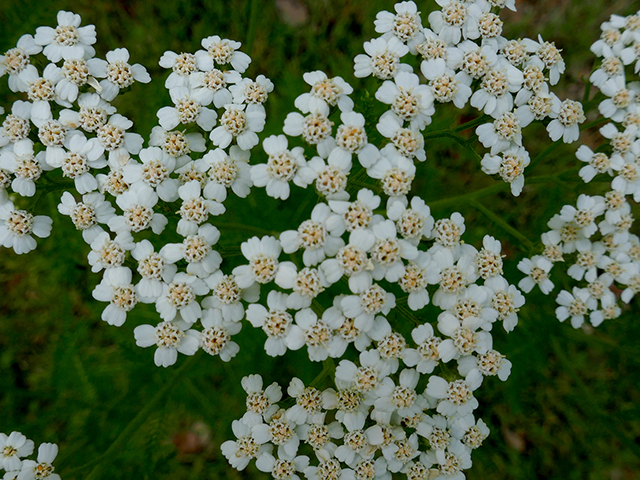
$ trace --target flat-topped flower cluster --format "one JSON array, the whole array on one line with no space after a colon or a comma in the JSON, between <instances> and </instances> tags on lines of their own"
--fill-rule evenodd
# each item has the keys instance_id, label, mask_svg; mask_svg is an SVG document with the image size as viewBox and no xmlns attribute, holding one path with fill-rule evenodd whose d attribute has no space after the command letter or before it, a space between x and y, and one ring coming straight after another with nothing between
<instances>
[{"instance_id":1,"label":"flat-topped flower cluster","mask_svg":"<svg viewBox=\"0 0 640 480\"><path fill-rule=\"evenodd\" d=\"M557 295L556 315L561 322L569 319L574 328L582 327L587 317L593 326L598 326L605 320L616 318L622 313L621 302L628 303L640 290L640 237L630 232L634 224L631 203L640 201L640 83L636 80L640 69L640 12L626 17L615 15L601 25L601 38L592 45L591 50L602 61L590 76L590 82L601 91L605 98L598 105L599 112L608 122L598 130L603 138L603 143L594 149L582 144L576 152L577 159L585 164L579 169L579 175L586 184L597 178L607 185L607 177L613 179L601 195L580 194L575 205L565 205L548 223L550 230L542 235L543 253L520 262L519 269L527 275L518 285L527 293L537 284L543 293L549 294L554 286L550 278L551 269L560 262L566 262L568 276L579 283L571 291L563 290Z\"/></svg>"},{"instance_id":2,"label":"flat-topped flower cluster","mask_svg":"<svg viewBox=\"0 0 640 480\"><path fill-rule=\"evenodd\" d=\"M62 190L57 210L71 221L90 248L87 260L93 272L103 275L92 296L105 304L101 320L121 327L138 303L154 304L159 323L135 326L136 345L155 348L154 364L165 367L175 364L179 354L194 355L199 349L228 363L241 350L234 338L247 323L260 332L267 356L305 348L310 362L324 362L332 387L323 390L294 378L287 387L290 408L281 407L282 391L275 383L265 389L259 374L243 378L248 413L232 424L237 439L221 446L232 467L243 469L255 458L257 468L281 480L303 474L310 480L383 479L401 471L411 479L463 479L473 451L490 432L482 420L473 417L479 401L474 396L486 376L507 380L512 364L493 346L492 327L499 321L507 332L514 329L525 297L503 277L502 242L486 234L479 249L464 242L465 220L459 212L438 220L411 187L423 162L439 162L426 156L425 137L437 138L441 132L426 132L438 104L477 108L481 116L470 123L487 154L473 153L485 173L499 175L516 197L522 191L529 155L523 143L523 130L533 122L543 122L552 141L574 142L585 117L579 102L559 99L550 89L566 68L559 51L551 41L503 38L499 9L516 7L510 0L438 0L441 10L431 13L426 28L414 1L396 3L394 12L379 12L374 28L381 36L364 44L365 53L355 57L355 76L382 79L374 95L386 110L375 123L383 144L370 143L369 119L357 111L349 82L317 70L303 74L310 90L297 97L279 135L260 138L266 123L265 103L275 86L267 77L243 77L252 60L235 40L207 36L196 53L164 52L159 64L169 71L165 83L172 104L161 108L147 144L110 102L135 83L151 81L143 66L132 63L124 47L106 53L106 60L95 57L96 30L71 12L59 12L57 27L40 27L0 57L0 73L7 74L10 89L27 97L14 103L0 126L0 243L20 254L36 248L35 238L49 236L52 220L21 208L30 197ZM546 293L553 288L547 272L563 253L580 252L570 275L591 282L588 291L561 292L559 315L575 323L591 308L593 322L619 314L610 286L613 280L630 285L622 299L628 301L640 284L637 266L640 244L628 231L632 219L625 195L636 193L632 168L638 168L636 90L604 67L592 75L611 100L601 103L601 113L627 129L609 125L602 129L616 153L609 157L581 146L577 156L590 164L580 172L585 180L600 172L616 176L606 197L581 196L576 209L568 206L551 222L544 256L520 262L527 276L519 286L528 293L536 282ZM317 196L309 217L283 232L248 238L239 246L244 260L233 269L225 264L216 217L225 214L228 195L246 198L253 188L263 188L268 196L287 201L293 189L314 189ZM639 40L630 20L616 41L607 38L600 50L623 64L632 63L628 45ZM30 59L42 53L48 63L41 73ZM600 246L588 240L599 228L606 239ZM53 459L47 446L42 463Z\"/></svg>"}]
</instances>

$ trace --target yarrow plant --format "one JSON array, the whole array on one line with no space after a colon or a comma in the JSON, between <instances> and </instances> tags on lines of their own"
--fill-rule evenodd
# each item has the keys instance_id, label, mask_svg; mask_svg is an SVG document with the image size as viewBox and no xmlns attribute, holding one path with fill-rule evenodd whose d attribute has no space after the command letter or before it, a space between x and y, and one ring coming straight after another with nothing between
<instances>
[{"instance_id":1,"label":"yarrow plant","mask_svg":"<svg viewBox=\"0 0 640 480\"><path fill-rule=\"evenodd\" d=\"M485 174L500 177L515 198L522 194L530 159L527 129L543 127L552 143L576 142L586 115L581 102L559 98L552 90L566 68L559 47L543 38L510 40L502 36L501 8L515 9L514 2L438 0L441 9L424 16L413 1L403 1L377 16L374 29L381 36L366 42L354 62L354 77L371 79L379 109L360 107L349 80L316 70L303 75L309 90L298 95L278 134L262 135L267 121L266 101L279 85L262 75L254 79L244 75L252 62L240 43L214 35L201 40L201 49L191 53L164 52L158 64L168 71L165 84L171 104L157 110L158 123L146 141L111 102L134 83L152 81L144 67L131 61L128 50L118 47L101 59L95 55L96 29L71 12L59 12L56 27L40 27L0 57L1 74L7 74L10 90L24 96L7 109L0 131L0 243L18 254L29 253L51 230L52 218L31 213L27 206L31 197L56 192L59 212L81 232L91 270L100 276L92 297L106 305L100 318L114 327L138 320L132 312L141 303L155 309L155 320L134 326L134 342L142 348L153 347L156 366L169 367L201 350L227 363L242 352L236 334L250 329L271 357L302 349L310 362L323 362L322 374L308 385L298 378L265 387L260 372L238 379L246 393L247 412L231 425L236 438L221 444L222 452L234 469L243 470L254 460L257 469L279 479L306 477L310 480L389 479L398 472L412 479L461 480L472 463L471 456L490 433L478 415L483 383L508 380L512 364L494 343L495 330L510 332L518 325L518 313L535 284L547 295L555 286L549 275L554 263L573 258L566 274L587 285L558 293L557 317L579 327L588 315L593 326L621 314L618 297L627 304L640 289L640 239L628 231L634 222L628 197L640 199L640 118L638 85L627 81L625 71L639 71L639 17L612 17L592 51L604 60L589 80L606 96L597 109L609 122L599 130L610 143L594 151L583 144L576 153L585 183L604 173L612 177L611 190L603 195L582 195L549 221L549 231L542 235L543 254L520 260L518 267L526 276L515 286L507 278L500 232L466 238L468 223L459 211L437 218L418 187L426 170L442 162L427 149L430 139L451 137L464 147ZM308 216L288 214L290 229L244 238L233 261L224 241L224 216L230 197L246 198L264 186L266 195L283 202L307 189L314 205ZM51 464L58 447L43 443L36 462L19 458L32 454L33 443L14 431L4 442L0 464L12 479L55 478ZM430 126L443 109L459 109L475 119L444 132ZM626 287L617 296L612 284Z\"/></svg>"}]
</instances>

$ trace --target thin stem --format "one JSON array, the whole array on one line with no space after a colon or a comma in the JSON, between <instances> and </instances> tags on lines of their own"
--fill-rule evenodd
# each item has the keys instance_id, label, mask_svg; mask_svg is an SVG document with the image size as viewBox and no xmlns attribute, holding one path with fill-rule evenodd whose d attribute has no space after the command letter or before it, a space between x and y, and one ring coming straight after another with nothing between
<instances>
[{"instance_id":1,"label":"thin stem","mask_svg":"<svg viewBox=\"0 0 640 480\"><path fill-rule=\"evenodd\" d=\"M533 243L529 239L516 229L510 225L503 219L501 218L489 209L477 201L471 202L471 206L475 208L483 214L483 215L509 233L514 237L521 241L524 246L530 251L533 247Z\"/></svg>"},{"instance_id":2,"label":"thin stem","mask_svg":"<svg viewBox=\"0 0 640 480\"><path fill-rule=\"evenodd\" d=\"M435 138L451 138L471 153L471 154L477 161L482 162L482 157L475 149L471 148L467 142L469 141L458 134L450 130L440 130L432 133L424 136L424 140L427 140Z\"/></svg>"},{"instance_id":3,"label":"thin stem","mask_svg":"<svg viewBox=\"0 0 640 480\"><path fill-rule=\"evenodd\" d=\"M246 50L249 55L253 57L252 51L255 35L258 16L260 10L259 5L259 0L251 0L248 25L249 25L247 32L247 37L245 45Z\"/></svg>"}]
</instances>

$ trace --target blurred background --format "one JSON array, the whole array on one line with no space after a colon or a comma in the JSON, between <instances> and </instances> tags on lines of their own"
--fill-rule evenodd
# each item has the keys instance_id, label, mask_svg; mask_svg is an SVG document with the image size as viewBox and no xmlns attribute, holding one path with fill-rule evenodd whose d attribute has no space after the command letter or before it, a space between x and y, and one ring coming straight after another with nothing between
<instances>
[{"instance_id":1,"label":"blurred background","mask_svg":"<svg viewBox=\"0 0 640 480\"><path fill-rule=\"evenodd\" d=\"M240 353L229 365L203 354L182 368L184 356L169 370L155 367L152 349L136 348L132 331L137 324L157 322L153 307L138 306L120 329L99 320L104 305L94 301L91 292L102 276L90 273L86 260L88 249L68 219L55 212L61 192L53 192L41 200L34 212L54 217L54 233L33 252L21 257L0 249L0 432L20 431L36 442L56 442L61 448L55 467L64 480L94 478L178 479L227 478L266 478L252 466L240 473L232 469L220 453L220 443L232 438L231 421L244 413L244 398L239 379L249 373L261 373L266 384L296 376L309 383L323 367L303 361L306 349L275 359L265 356L262 335L247 324L239 336ZM575 330L557 321L554 314L556 289L549 298L534 290L520 313L520 323L512 334L494 331L494 347L508 356L514 366L508 382L488 378L479 392L480 408L475 412L487 422L492 434L474 454L469 479L600 479L623 480L640 478L640 326L637 299L617 318L598 327ZM307 89L301 73L321 69L331 76L340 75L355 87L356 111L380 114L372 95L378 83L372 79L356 80L352 75L352 58L362 51L362 43L376 36L373 24L377 11L394 9L392 0L254 0L220 1L6 0L0 3L0 52L13 47L20 36L42 25L55 26L57 10L71 10L81 15L84 24L96 24L98 57L117 47L128 47L132 63L142 63L156 81L147 85L137 84L114 101L120 113L136 121L136 131L146 137L156 123L155 111L171 101L162 84L167 73L157 65L163 51L195 52L202 38L214 34L240 41L253 60L246 76L267 75L276 86L267 103L267 127L261 138L280 132L295 97ZM466 217L466 241L477 246L487 232L502 240L506 278L515 284L522 275L515 269L518 259L537 253L547 220L566 203L574 203L579 192L603 193L607 183L591 183L587 189L577 176L561 183L532 183L515 199L503 188L481 200L484 206L530 239L534 247L524 245L470 203L446 198L499 183L480 172L480 166L452 141L436 140L427 144L427 162L420 166L412 194L423 196L438 219L459 211ZM543 37L562 49L568 70L555 91L561 98L581 99L594 62L589 46L600 36L599 25L613 13L629 15L639 6L634 0L518 1L517 12L503 11L506 38ZM296 227L312 210L316 194L297 191L287 203L277 202L256 189L245 202L230 199L220 220L225 272L240 261L238 245L248 237ZM537 177L575 166L574 147L561 147L526 173ZM538 136L534 126L525 144L534 157L551 143L543 129ZM437 114L430 129L437 130L473 119L463 114ZM0 104L8 110L15 97L1 79ZM599 145L597 130L583 132L581 140L593 147ZM418 2L424 22L436 3ZM551 278L564 289L570 283L560 275Z\"/></svg>"}]
</instances>

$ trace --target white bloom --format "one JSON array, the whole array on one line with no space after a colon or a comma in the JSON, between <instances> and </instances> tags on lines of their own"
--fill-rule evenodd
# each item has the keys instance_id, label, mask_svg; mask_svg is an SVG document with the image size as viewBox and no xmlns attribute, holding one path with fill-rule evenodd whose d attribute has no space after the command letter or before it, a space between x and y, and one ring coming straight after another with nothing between
<instances>
[{"instance_id":1,"label":"white bloom","mask_svg":"<svg viewBox=\"0 0 640 480\"><path fill-rule=\"evenodd\" d=\"M288 308L295 310L310 307L314 299L329 286L323 274L320 270L313 268L305 267L298 272L296 266L291 262L283 262L280 266L274 282L283 289L292 289L293 293L289 295L287 302Z\"/></svg>"},{"instance_id":2,"label":"white bloom","mask_svg":"<svg viewBox=\"0 0 640 480\"><path fill-rule=\"evenodd\" d=\"M386 291L378 285L374 284L357 295L349 295L344 297L341 302L342 307L346 316L354 319L354 323L357 328L367 331L373 326L375 315L381 313L386 316L396 304L395 295Z\"/></svg>"},{"instance_id":3,"label":"white bloom","mask_svg":"<svg viewBox=\"0 0 640 480\"><path fill-rule=\"evenodd\" d=\"M578 124L585 122L585 118L582 105L579 102L571 100L566 100L561 103L558 111L552 113L558 116L548 124L547 129L551 140L555 141L562 138L564 143L571 143L579 138L580 132Z\"/></svg>"},{"instance_id":4,"label":"white bloom","mask_svg":"<svg viewBox=\"0 0 640 480\"><path fill-rule=\"evenodd\" d=\"M234 420L232 423L232 430L238 441L226 441L221 446L221 451L232 467L238 470L243 470L249 463L251 459L256 457L266 450L268 446L257 443L252 432L252 427L262 422L257 416L245 416L240 420Z\"/></svg>"},{"instance_id":5,"label":"white bloom","mask_svg":"<svg viewBox=\"0 0 640 480\"><path fill-rule=\"evenodd\" d=\"M590 298L588 290L574 287L573 294L565 290L561 291L556 298L556 302L560 305L556 310L556 317L562 322L571 316L571 325L575 328L579 328L584 322L584 316L591 310L595 310L597 303L593 298Z\"/></svg>"},{"instance_id":6,"label":"white bloom","mask_svg":"<svg viewBox=\"0 0 640 480\"><path fill-rule=\"evenodd\" d=\"M513 146L522 146L522 135L519 114L517 110L516 113L510 112L505 113L495 119L493 123L484 124L479 126L476 130L478 138L485 148L491 148L491 156L507 150Z\"/></svg>"},{"instance_id":7,"label":"white bloom","mask_svg":"<svg viewBox=\"0 0 640 480\"><path fill-rule=\"evenodd\" d=\"M180 124L187 125L195 122L199 126L206 131L211 131L216 123L217 115L215 111L203 106L203 100L198 92L192 92L186 87L174 87L169 92L175 107L162 107L157 113L160 125L166 130L171 130Z\"/></svg>"},{"instance_id":8,"label":"white bloom","mask_svg":"<svg viewBox=\"0 0 640 480\"><path fill-rule=\"evenodd\" d=\"M279 265L278 258L282 250L281 244L276 238L269 236L265 236L261 238L255 237L251 238L241 244L241 250L245 258L249 261L249 265L244 265L234 268L233 274L239 287L245 289L250 287L255 283L264 284L268 283L275 279L279 269Z\"/></svg>"},{"instance_id":9,"label":"white bloom","mask_svg":"<svg viewBox=\"0 0 640 480\"><path fill-rule=\"evenodd\" d=\"M551 85L555 85L558 81L561 75L565 70L565 63L560 54L560 51L553 42L544 41L540 35L538 37L538 42L530 39L524 39L523 42L527 50L537 56L544 64L549 71L549 80Z\"/></svg>"},{"instance_id":10,"label":"white bloom","mask_svg":"<svg viewBox=\"0 0 640 480\"><path fill-rule=\"evenodd\" d=\"M410 122L410 128L413 130L420 130L431 123L431 117L435 111L433 104L434 100L431 90L427 85L421 85L418 76L412 73L406 72L400 72L394 77L393 81L389 80L385 81L376 92L375 97L380 101L391 106L391 111L403 120Z\"/></svg>"},{"instance_id":11,"label":"white bloom","mask_svg":"<svg viewBox=\"0 0 640 480\"><path fill-rule=\"evenodd\" d=\"M163 320L168 321L172 321L179 315L181 319L189 325L194 323L202 316L202 309L196 297L205 295L209 292L209 288L204 281L193 275L182 273L176 273L169 284L164 284L162 293L156 301L156 309Z\"/></svg>"},{"instance_id":12,"label":"white bloom","mask_svg":"<svg viewBox=\"0 0 640 480\"><path fill-rule=\"evenodd\" d=\"M481 385L483 377L479 371L474 369L466 375L464 380L457 380L449 382L442 378L434 375L430 377L425 393L430 396L440 400L437 407L437 411L443 415L450 417L457 415L463 416L468 414L478 407L478 400L473 396L473 392Z\"/></svg>"},{"instance_id":13,"label":"white bloom","mask_svg":"<svg viewBox=\"0 0 640 480\"><path fill-rule=\"evenodd\" d=\"M336 318L323 316L320 320L317 316L311 309L306 308L296 313L295 318L295 322L299 329L292 329L287 339L287 344L288 348L295 350L306 344L310 361L324 361L329 357L338 358L344 354L346 344L338 337L334 336L333 330L339 326ZM334 323L326 323L330 320L334 320Z\"/></svg>"},{"instance_id":14,"label":"white bloom","mask_svg":"<svg viewBox=\"0 0 640 480\"><path fill-rule=\"evenodd\" d=\"M265 345L266 353L271 356L279 356L284 355L288 348L295 350L300 348L303 344L296 341L293 341L294 337L300 338L300 327L293 324L293 317L287 311L287 295L272 290L267 297L267 303L269 310L263 306L255 303L248 306L246 317L248 321L256 328L262 328L268 336Z\"/></svg>"},{"instance_id":15,"label":"white bloom","mask_svg":"<svg viewBox=\"0 0 640 480\"><path fill-rule=\"evenodd\" d=\"M463 108L472 93L470 86L472 79L463 72L456 73L453 69L448 66L444 59L439 58L431 62L422 62L421 67L421 71L425 77L429 80L429 85L433 97L437 102L442 103L452 102L458 108Z\"/></svg>"},{"instance_id":16,"label":"white bloom","mask_svg":"<svg viewBox=\"0 0 640 480\"><path fill-rule=\"evenodd\" d=\"M249 287L244 289L239 287L233 275L225 275L222 271L218 270L204 280L211 290L212 296L205 298L202 302L202 306L206 308L213 308L221 311L224 320L238 322L243 319L245 310L241 300L244 300L249 303L254 303L258 301L260 291L258 282Z\"/></svg>"},{"instance_id":17,"label":"white bloom","mask_svg":"<svg viewBox=\"0 0 640 480\"><path fill-rule=\"evenodd\" d=\"M118 48L106 53L106 61L99 59L93 59L88 62L100 71L94 75L100 78L105 78L100 83L102 90L99 92L101 97L108 101L113 100L118 94L120 90L131 86L136 81L143 83L149 83L151 78L145 68L139 64L129 65L130 54L126 48Z\"/></svg>"},{"instance_id":18,"label":"white bloom","mask_svg":"<svg viewBox=\"0 0 640 480\"><path fill-rule=\"evenodd\" d=\"M244 78L238 81L234 82L236 84L230 86L229 89L233 96L233 103L243 103L261 105L265 103L268 98L268 94L272 92L274 88L274 84L267 78L263 75L258 75L255 81L248 78Z\"/></svg>"},{"instance_id":19,"label":"white bloom","mask_svg":"<svg viewBox=\"0 0 640 480\"><path fill-rule=\"evenodd\" d=\"M543 257L539 256L535 256L530 259L526 258L520 261L517 266L519 270L528 276L520 280L517 286L526 293L530 292L536 284L539 286L541 291L546 295L554 288L554 283L547 277L553 265L550 261Z\"/></svg>"},{"instance_id":20,"label":"white bloom","mask_svg":"<svg viewBox=\"0 0 640 480\"><path fill-rule=\"evenodd\" d=\"M263 107L256 105L248 105L226 104L225 111L220 118L220 125L211 131L210 138L214 145L218 146L223 149L230 145L233 139L235 139L239 147L244 150L249 150L260 142L256 132L260 132L264 129L266 115Z\"/></svg>"},{"instance_id":21,"label":"white bloom","mask_svg":"<svg viewBox=\"0 0 640 480\"><path fill-rule=\"evenodd\" d=\"M211 70L209 61L205 58L201 58L196 55L189 53L185 53L177 54L171 51L165 51L159 61L160 66L167 69L172 69L171 73L165 81L165 88L170 89L177 87L184 87L189 85L190 75L194 73L198 69L205 70Z\"/></svg>"},{"instance_id":22,"label":"white bloom","mask_svg":"<svg viewBox=\"0 0 640 480\"><path fill-rule=\"evenodd\" d=\"M454 44L459 44L462 35L466 39L475 39L479 37L478 20L483 11L490 8L488 2L480 2L468 4L455 0L438 0L437 3L442 7L442 11L435 11L430 13L428 18L432 29L437 34L446 42Z\"/></svg>"},{"instance_id":23,"label":"white bloom","mask_svg":"<svg viewBox=\"0 0 640 480\"><path fill-rule=\"evenodd\" d=\"M35 43L44 47L43 53L50 62L57 63L62 59L83 58L87 59L94 56L95 51L92 46L96 41L95 25L88 25L80 28L81 16L71 12L59 11L57 15L58 27L54 28L44 26L36 28L36 34L34 38Z\"/></svg>"},{"instance_id":24,"label":"white bloom","mask_svg":"<svg viewBox=\"0 0 640 480\"><path fill-rule=\"evenodd\" d=\"M400 64L400 58L409 53L409 48L394 36L377 38L364 43L364 49L366 53L357 55L354 60L354 75L359 78L366 77L372 74L379 79L386 80L391 78L401 71L411 71L411 67L405 64Z\"/></svg>"},{"instance_id":25,"label":"white bloom","mask_svg":"<svg viewBox=\"0 0 640 480\"><path fill-rule=\"evenodd\" d=\"M160 147L169 155L176 158L177 166L179 167L184 165L191 160L189 156L190 152L202 152L206 150L205 139L200 133L192 133L186 134L180 131L166 131L159 126L155 126L152 130L149 142L149 146L156 146Z\"/></svg>"},{"instance_id":26,"label":"white bloom","mask_svg":"<svg viewBox=\"0 0 640 480\"><path fill-rule=\"evenodd\" d=\"M566 205L562 207L559 218L566 223L575 222L579 229L578 234L587 238L591 237L598 229L595 222L598 217L604 213L606 206L603 197L597 196L590 196L582 194L578 198L576 208L570 205Z\"/></svg>"},{"instance_id":27,"label":"white bloom","mask_svg":"<svg viewBox=\"0 0 640 480\"><path fill-rule=\"evenodd\" d=\"M88 255L88 259L89 263L92 267L92 272L98 272L103 269L113 268L122 266L126 257L126 251L133 249L135 245L130 232L124 232L118 235L112 240L110 236L107 232L102 231L90 242L91 250Z\"/></svg>"},{"instance_id":28,"label":"white bloom","mask_svg":"<svg viewBox=\"0 0 640 480\"><path fill-rule=\"evenodd\" d=\"M11 185L12 190L22 196L27 197L31 197L35 194L36 190L35 182L39 179L43 171L53 169L45 161L45 152L40 152L34 155L33 142L27 138L16 142L10 147L0 150L0 168L15 175Z\"/></svg>"},{"instance_id":29,"label":"white bloom","mask_svg":"<svg viewBox=\"0 0 640 480\"><path fill-rule=\"evenodd\" d=\"M26 71L37 68L30 63L30 56L40 53L42 49L41 45L36 44L32 35L25 34L20 37L17 43L16 47L10 49L0 56L0 77L8 72L9 76L8 83L12 92L25 91L27 87L21 78Z\"/></svg>"},{"instance_id":30,"label":"white bloom","mask_svg":"<svg viewBox=\"0 0 640 480\"><path fill-rule=\"evenodd\" d=\"M164 215L155 212L154 208L158 201L158 196L153 188L142 183L138 183L127 191L123 193L116 198L116 202L123 211L123 216L114 216L108 222L109 228L117 234L125 232L140 232L150 228L155 234L159 235L164 229L168 221Z\"/></svg>"},{"instance_id":31,"label":"white bloom","mask_svg":"<svg viewBox=\"0 0 640 480\"><path fill-rule=\"evenodd\" d=\"M177 230L179 234L184 236L196 234L198 226L207 221L210 215L219 215L225 212L225 206L215 201L205 199L200 195L201 191L201 186L198 181L193 180L180 187L178 193L182 201L182 205L179 211L181 218L178 224Z\"/></svg>"},{"instance_id":32,"label":"white bloom","mask_svg":"<svg viewBox=\"0 0 640 480\"><path fill-rule=\"evenodd\" d=\"M17 476L17 479L22 480L38 480L43 479L56 480L60 480L60 475L53 473L54 469L52 463L56 457L58 452L58 447L56 444L48 443L44 443L39 446L38 450L37 461L29 460L24 460L22 463L22 468Z\"/></svg>"},{"instance_id":33,"label":"white bloom","mask_svg":"<svg viewBox=\"0 0 640 480\"><path fill-rule=\"evenodd\" d=\"M134 334L136 341L136 345L145 348L154 345L158 347L155 352L154 357L154 361L157 366L168 367L176 362L178 352L189 356L195 354L199 347L199 332L188 329L188 324L181 321L176 322L164 321L155 326L146 324L138 326L134 330Z\"/></svg>"},{"instance_id":34,"label":"white bloom","mask_svg":"<svg viewBox=\"0 0 640 480\"><path fill-rule=\"evenodd\" d=\"M482 78L480 88L472 96L470 100L470 104L479 109L483 109L484 113L496 118L503 114L512 110L513 106L513 98L512 94L519 91L523 82L523 76L521 71L507 62L498 63L488 70Z\"/></svg>"},{"instance_id":35,"label":"white bloom","mask_svg":"<svg viewBox=\"0 0 640 480\"><path fill-rule=\"evenodd\" d=\"M125 180L128 184L133 186L138 182L142 182L155 190L159 198L167 202L174 202L178 197L178 192L179 182L175 179L169 177L176 165L176 160L158 147L150 147L141 150L139 156L142 163L131 161L123 167L123 175Z\"/></svg>"},{"instance_id":36,"label":"white bloom","mask_svg":"<svg viewBox=\"0 0 640 480\"><path fill-rule=\"evenodd\" d=\"M312 87L310 93L305 93L297 97L295 101L295 106L303 113L321 113L327 117L331 107L337 106L343 112L347 112L353 110L353 101L347 96L353 93L353 88L340 77L328 78L324 72L320 71L306 72L303 76L304 81Z\"/></svg>"},{"instance_id":37,"label":"white bloom","mask_svg":"<svg viewBox=\"0 0 640 480\"><path fill-rule=\"evenodd\" d=\"M11 110L11 114L8 114L3 121L0 130L0 148L10 143L14 143L20 140L27 139L31 129L30 119L31 115L32 104L28 102L18 100L13 103Z\"/></svg>"},{"instance_id":38,"label":"white bloom","mask_svg":"<svg viewBox=\"0 0 640 480\"><path fill-rule=\"evenodd\" d=\"M205 280L218 269L222 261L220 254L211 247L217 243L220 236L220 232L215 226L207 223L199 226L195 233L187 236L181 244L173 244L169 243L162 247L159 253L173 263L183 259L188 262L187 271L190 274L195 275Z\"/></svg>"},{"instance_id":39,"label":"white bloom","mask_svg":"<svg viewBox=\"0 0 640 480\"><path fill-rule=\"evenodd\" d=\"M285 253L292 253L304 246L303 261L306 266L312 266L321 262L327 257L334 257L345 242L339 237L344 233L344 225L340 217L332 213L329 207L325 204L318 204L312 211L310 220L304 221L297 230L284 231L280 236L280 240Z\"/></svg>"},{"instance_id":40,"label":"white bloom","mask_svg":"<svg viewBox=\"0 0 640 480\"><path fill-rule=\"evenodd\" d=\"M208 309L203 312L201 320L202 326L205 328L199 333L200 346L204 351L213 356L218 354L222 361L229 362L239 351L239 347L237 343L231 341L231 337L239 332L242 328L242 324L238 322L231 322L224 320L220 311L216 309Z\"/></svg>"},{"instance_id":41,"label":"white bloom","mask_svg":"<svg viewBox=\"0 0 640 480\"><path fill-rule=\"evenodd\" d=\"M209 180L205 186L203 192L205 198L220 202L224 202L227 196L227 189L231 188L236 195L241 198L245 198L248 194L252 185L251 176L251 169L248 163L250 156L250 152L241 150L238 146L232 145L228 154L223 150L219 148L210 151L201 159L209 167L208 174Z\"/></svg>"},{"instance_id":42,"label":"white bloom","mask_svg":"<svg viewBox=\"0 0 640 480\"><path fill-rule=\"evenodd\" d=\"M50 235L52 222L51 218L44 216L34 216L24 210L17 210L12 202L8 200L0 205L0 244L6 248L12 248L16 254L22 254L27 253L36 248L36 242L32 234L40 238L45 238Z\"/></svg>"},{"instance_id":43,"label":"white bloom","mask_svg":"<svg viewBox=\"0 0 640 480\"><path fill-rule=\"evenodd\" d=\"M130 158L131 154L137 154L141 151L143 143L143 138L139 134L126 132L133 126L133 122L119 114L115 114L110 117L108 122L101 126L96 130L97 138L102 148L100 153L107 151L109 164L113 168L120 167L126 165Z\"/></svg>"},{"instance_id":44,"label":"white bloom","mask_svg":"<svg viewBox=\"0 0 640 480\"><path fill-rule=\"evenodd\" d=\"M131 282L132 278L132 274L131 270L125 267L106 269L102 280L93 290L92 295L96 300L110 303L102 313L101 318L109 324L119 327L123 325L126 319L127 313L133 309L140 299L139 299L134 286Z\"/></svg>"},{"instance_id":45,"label":"white bloom","mask_svg":"<svg viewBox=\"0 0 640 480\"><path fill-rule=\"evenodd\" d=\"M287 138L283 135L267 137L263 142L263 148L269 157L266 164L252 165L251 170L251 179L254 185L258 187L266 186L267 195L275 198L284 200L288 198L290 193L289 180L297 185L304 188L313 181L315 176L313 171L307 167L303 147L295 147L289 151Z\"/></svg>"},{"instance_id":46,"label":"white bloom","mask_svg":"<svg viewBox=\"0 0 640 480\"><path fill-rule=\"evenodd\" d=\"M405 1L394 4L395 14L385 11L378 12L376 16L375 25L376 32L384 34L390 32L403 42L415 43L415 38L422 29L421 19L416 4L412 1Z\"/></svg>"},{"instance_id":47,"label":"white bloom","mask_svg":"<svg viewBox=\"0 0 640 480\"><path fill-rule=\"evenodd\" d=\"M83 195L82 202L76 202L72 194L68 192L64 192L61 198L61 202L58 206L58 211L64 215L69 215L77 230L81 230L83 238L86 242L90 244L98 234L104 231L98 224L107 224L111 218L115 215L115 210L111 203L105 200L104 195L96 192Z\"/></svg>"},{"instance_id":48,"label":"white bloom","mask_svg":"<svg viewBox=\"0 0 640 480\"><path fill-rule=\"evenodd\" d=\"M200 51L196 52L196 57L203 65L202 70L210 70L214 65L225 65L230 64L237 72L242 73L246 70L252 59L246 54L238 50L241 46L240 42L227 39L221 39L219 36L215 35L203 39L200 45L208 51Z\"/></svg>"},{"instance_id":49,"label":"white bloom","mask_svg":"<svg viewBox=\"0 0 640 480\"><path fill-rule=\"evenodd\" d=\"M168 283L173 279L177 271L177 267L159 253L154 252L154 248L149 240L144 240L136 244L131 253L134 258L138 263L137 271L143 277L136 286L138 292L140 296L154 301L159 298L163 290L163 284Z\"/></svg>"},{"instance_id":50,"label":"white bloom","mask_svg":"<svg viewBox=\"0 0 640 480\"><path fill-rule=\"evenodd\" d=\"M213 68L204 72L195 72L189 75L189 86L194 95L199 98L203 106L213 103L216 108L222 108L225 104L229 104L234 100L231 92L228 87L229 84L235 84L240 82L242 78L240 74L233 70L227 71L223 71Z\"/></svg>"},{"instance_id":51,"label":"white bloom","mask_svg":"<svg viewBox=\"0 0 640 480\"><path fill-rule=\"evenodd\" d=\"M16 431L12 431L8 436L4 433L0 433L0 468L4 468L8 472L20 470L21 466L21 462L20 458L29 456L33 453L34 447L34 442L22 434Z\"/></svg>"},{"instance_id":52,"label":"white bloom","mask_svg":"<svg viewBox=\"0 0 640 480\"><path fill-rule=\"evenodd\" d=\"M386 111L380 118L376 128L383 136L390 139L397 151L402 155L410 159L415 159L419 161L426 161L426 154L424 150L424 140L420 131L403 127L404 120L391 111ZM366 167L369 165L362 165Z\"/></svg>"}]
</instances>

